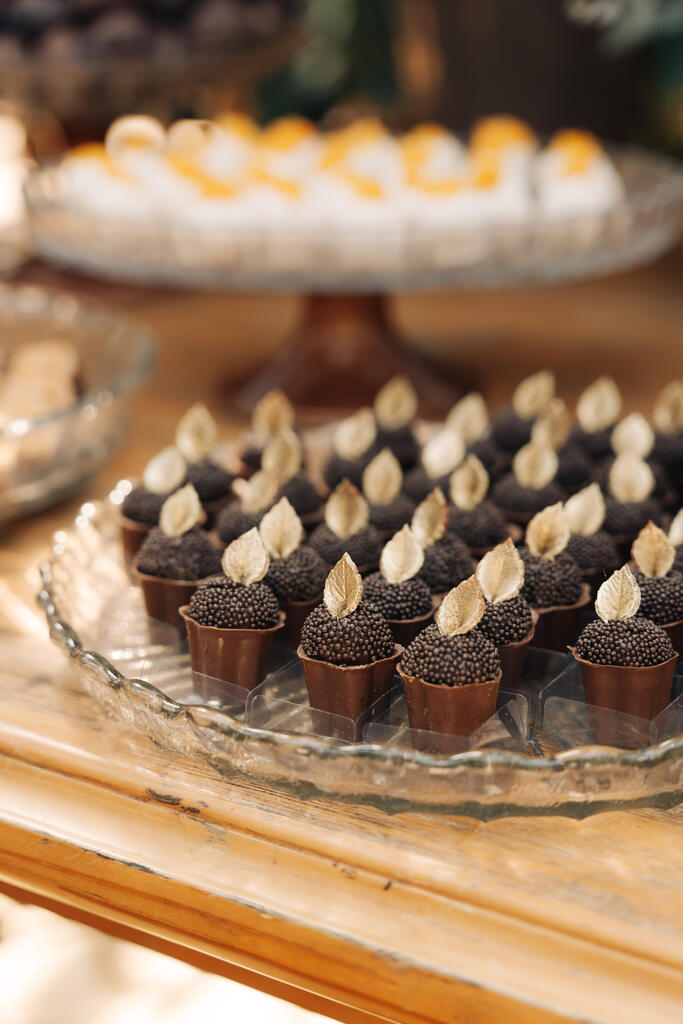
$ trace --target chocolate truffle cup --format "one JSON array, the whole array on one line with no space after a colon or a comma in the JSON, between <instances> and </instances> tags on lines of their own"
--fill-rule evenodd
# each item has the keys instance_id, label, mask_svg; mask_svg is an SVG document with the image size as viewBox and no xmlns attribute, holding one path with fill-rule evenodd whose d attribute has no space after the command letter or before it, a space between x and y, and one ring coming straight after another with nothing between
<instances>
[{"instance_id":1,"label":"chocolate truffle cup","mask_svg":"<svg viewBox=\"0 0 683 1024\"><path fill-rule=\"evenodd\" d=\"M423 629L430 625L433 620L434 612L433 608L425 614L409 619L386 619L397 644L407 647Z\"/></svg>"},{"instance_id":2,"label":"chocolate truffle cup","mask_svg":"<svg viewBox=\"0 0 683 1024\"><path fill-rule=\"evenodd\" d=\"M591 600L591 589L589 584L584 582L581 589L581 594L578 600L571 605L565 606L551 606L543 608L536 608L538 619L535 629L535 646L543 649L563 651L575 641L580 628L581 613L583 609Z\"/></svg>"},{"instance_id":3,"label":"chocolate truffle cup","mask_svg":"<svg viewBox=\"0 0 683 1024\"><path fill-rule=\"evenodd\" d=\"M123 515L120 515L120 532L125 564L130 568L139 550L148 534L153 528L152 524L141 523L131 519Z\"/></svg>"},{"instance_id":4,"label":"chocolate truffle cup","mask_svg":"<svg viewBox=\"0 0 683 1024\"><path fill-rule=\"evenodd\" d=\"M286 615L285 625L282 639L288 646L296 648L298 647L304 622L312 610L322 602L322 592L316 597L306 601L280 601L281 607Z\"/></svg>"},{"instance_id":5,"label":"chocolate truffle cup","mask_svg":"<svg viewBox=\"0 0 683 1024\"><path fill-rule=\"evenodd\" d=\"M661 625L670 638L675 651L679 653L676 655L680 658L683 654L683 619L678 621Z\"/></svg>"},{"instance_id":6,"label":"chocolate truffle cup","mask_svg":"<svg viewBox=\"0 0 683 1024\"><path fill-rule=\"evenodd\" d=\"M597 709L605 709L642 720L642 728L636 728L626 743L617 722L611 723L605 716L598 713L592 716L592 725L595 742L607 745L638 747L649 743L649 722L664 710L670 701L673 678L678 655L654 666L638 667L603 665L592 663L580 658L570 646L571 652L582 672L586 704Z\"/></svg>"},{"instance_id":7,"label":"chocolate truffle cup","mask_svg":"<svg viewBox=\"0 0 683 1024\"><path fill-rule=\"evenodd\" d=\"M416 730L424 730L448 735L467 737L494 714L501 680L501 672L492 680L458 686L449 686L431 683L405 673L399 664L398 671L405 689L410 727Z\"/></svg>"},{"instance_id":8,"label":"chocolate truffle cup","mask_svg":"<svg viewBox=\"0 0 683 1024\"><path fill-rule=\"evenodd\" d=\"M591 590L591 594L594 599L597 595L597 591L602 584L620 566L621 562L617 562L605 568L598 568L582 569L581 574L584 582L588 584Z\"/></svg>"},{"instance_id":9,"label":"chocolate truffle cup","mask_svg":"<svg viewBox=\"0 0 683 1024\"><path fill-rule=\"evenodd\" d=\"M275 634L284 628L286 614L282 611L278 622L275 626L265 629L241 628L221 628L200 624L190 616L188 604L179 609L179 614L184 621L189 642L191 663L193 671L207 678L199 681L195 689L204 700L215 698L221 700L226 694L219 681L250 690L260 684L265 676L268 658Z\"/></svg>"},{"instance_id":10,"label":"chocolate truffle cup","mask_svg":"<svg viewBox=\"0 0 683 1024\"><path fill-rule=\"evenodd\" d=\"M524 537L524 532L520 526L510 522L506 522L507 534L503 541L498 541L485 547L475 547L468 545L468 548L473 558L478 561L486 554L509 537L516 546L521 543Z\"/></svg>"},{"instance_id":11,"label":"chocolate truffle cup","mask_svg":"<svg viewBox=\"0 0 683 1024\"><path fill-rule=\"evenodd\" d=\"M133 564L133 572L141 587L146 608L149 617L166 623L174 627L182 634L183 630L183 622L179 610L184 605L188 604L191 598L203 580L186 581L154 576L143 573L138 569L136 560Z\"/></svg>"},{"instance_id":12,"label":"chocolate truffle cup","mask_svg":"<svg viewBox=\"0 0 683 1024\"><path fill-rule=\"evenodd\" d=\"M235 495L230 494L208 501L202 502L202 506L206 515L206 520L203 526L208 531L215 527L218 517L225 507L236 499Z\"/></svg>"},{"instance_id":13,"label":"chocolate truffle cup","mask_svg":"<svg viewBox=\"0 0 683 1024\"><path fill-rule=\"evenodd\" d=\"M502 668L501 687L505 690L515 690L518 685L527 648L534 638L535 631L539 616L536 610L532 608L532 626L526 637L519 641L497 646Z\"/></svg>"},{"instance_id":14,"label":"chocolate truffle cup","mask_svg":"<svg viewBox=\"0 0 683 1024\"><path fill-rule=\"evenodd\" d=\"M366 665L354 666L340 666L318 659L307 657L300 645L297 651L305 675L310 705L313 710L344 717L355 721L377 701L384 697L388 699L396 664L404 652L404 648L397 644L392 655Z\"/></svg>"}]
</instances>

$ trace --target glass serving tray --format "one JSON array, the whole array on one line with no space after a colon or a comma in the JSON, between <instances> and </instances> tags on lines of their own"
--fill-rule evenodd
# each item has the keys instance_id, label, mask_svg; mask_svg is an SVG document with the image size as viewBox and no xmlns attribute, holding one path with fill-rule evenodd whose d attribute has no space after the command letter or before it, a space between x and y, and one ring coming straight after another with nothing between
<instances>
[{"instance_id":1,"label":"glass serving tray","mask_svg":"<svg viewBox=\"0 0 683 1024\"><path fill-rule=\"evenodd\" d=\"M495 716L463 742L410 733L399 688L358 722L315 714L307 705L300 669L293 651L274 649L266 681L250 693L234 687L224 708L211 698L211 680L192 675L186 650L175 630L145 617L138 587L133 586L121 556L116 508L108 502L85 504L73 527L55 534L52 557L41 568L43 584L39 597L54 642L69 656L86 690L117 718L143 731L160 744L200 760L228 778L237 774L286 788L304 799L322 794L338 800L380 807L390 813L409 810L466 815L484 819L507 815L558 814L581 817L609 808L632 806L670 807L683 800L683 679L676 677L672 704L653 722L608 720L625 749L590 744L593 726L582 699L575 667L566 655L530 649L518 694L501 694Z\"/></svg>"},{"instance_id":2,"label":"glass serving tray","mask_svg":"<svg viewBox=\"0 0 683 1024\"><path fill-rule=\"evenodd\" d=\"M96 276L145 284L216 288L253 288L358 293L469 285L493 286L603 274L650 261L675 243L679 233L681 174L675 164L638 150L613 148L609 151L625 185L625 200L607 214L586 215L545 222L532 218L520 225L485 225L480 228L444 230L412 220L388 232L306 224L301 218L280 231L246 223L242 229L194 229L175 224L160 215L144 223L115 216L97 217L66 205L61 198L58 167L47 165L35 170L25 186L35 252L58 266Z\"/></svg>"}]
</instances>

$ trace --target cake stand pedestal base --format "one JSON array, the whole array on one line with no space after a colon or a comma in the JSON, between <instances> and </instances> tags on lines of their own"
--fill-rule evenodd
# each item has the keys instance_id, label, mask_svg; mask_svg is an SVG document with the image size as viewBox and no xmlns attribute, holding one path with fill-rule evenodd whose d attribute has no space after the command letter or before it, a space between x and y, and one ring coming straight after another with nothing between
<instances>
[{"instance_id":1,"label":"cake stand pedestal base","mask_svg":"<svg viewBox=\"0 0 683 1024\"><path fill-rule=\"evenodd\" d=\"M463 393L465 380L459 385L442 379L417 356L408 352L389 314L387 296L380 294L311 294L306 297L302 321L274 359L235 394L233 401L239 412L248 416L259 399L272 388L281 388L295 405L300 418L305 421L318 422L336 418L371 403L377 391L395 374L404 374L410 378L419 395L421 416L441 418Z\"/></svg>"}]
</instances>

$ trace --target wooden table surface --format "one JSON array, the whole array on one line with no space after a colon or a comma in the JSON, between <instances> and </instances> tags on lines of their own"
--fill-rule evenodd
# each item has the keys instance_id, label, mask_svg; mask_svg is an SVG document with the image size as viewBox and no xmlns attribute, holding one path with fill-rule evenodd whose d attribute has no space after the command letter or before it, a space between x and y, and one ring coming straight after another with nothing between
<instances>
[{"instance_id":1,"label":"wooden table surface","mask_svg":"<svg viewBox=\"0 0 683 1024\"><path fill-rule=\"evenodd\" d=\"M85 494L6 532L0 553L0 875L1 890L157 948L345 1021L455 1022L485 1024L575 1021L609 1024L674 1023L683 1018L683 810L606 812L581 822L560 818L505 819L489 823L374 811L317 799L303 802L245 779L229 783L105 716L81 690L47 640L32 602L38 564L53 531L71 520ZM539 365L553 365L570 401L587 380L610 367L623 386L627 406L647 407L656 389L683 368L683 253L678 251L652 268L602 281L521 292L401 297L396 316L408 333L431 338L430 349L444 360L452 351L474 368L489 399L501 403L517 378ZM274 348L296 317L296 301L290 297L198 295L108 287L29 268L24 279L67 287L127 308L161 335L161 360L148 388L133 401L131 429L122 452L94 479L86 497L102 496L118 478L137 472L153 452L168 442L179 414L197 397L209 401L226 435L237 427L223 403L224 376L242 374Z\"/></svg>"}]
</instances>

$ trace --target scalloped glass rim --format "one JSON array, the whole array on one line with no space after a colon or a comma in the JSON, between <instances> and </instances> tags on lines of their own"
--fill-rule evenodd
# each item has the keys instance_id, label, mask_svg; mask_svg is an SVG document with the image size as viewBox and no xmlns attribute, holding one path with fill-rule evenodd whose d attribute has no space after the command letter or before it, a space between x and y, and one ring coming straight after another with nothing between
<instances>
[{"instance_id":1,"label":"scalloped glass rim","mask_svg":"<svg viewBox=\"0 0 683 1024\"><path fill-rule=\"evenodd\" d=\"M436 247L434 229L413 225L404 232L398 251L379 244L376 231L346 235L344 247L331 229L295 238L291 232L251 230L242 234L175 226L159 218L150 224L99 217L64 206L57 192L54 165L36 168L25 185L34 247L47 261L95 276L161 285L361 292L460 285L488 286L606 274L650 261L672 246L678 238L683 177L677 164L637 149L609 147L609 152L625 182L626 200L605 214L544 221L534 219L523 225L492 225L479 229L442 232Z\"/></svg>"},{"instance_id":2,"label":"scalloped glass rim","mask_svg":"<svg viewBox=\"0 0 683 1024\"><path fill-rule=\"evenodd\" d=\"M97 501L87 521L84 517L54 545L52 557L41 566L42 588L37 599L45 613L52 639L74 662L85 687L117 717L145 731L163 745L201 759L227 777L235 772L288 788L303 799L322 796L379 807L392 813L408 810L467 815L485 820L506 815L561 814L579 818L605 809L628 806L671 807L683 800L683 735L636 751L596 746L578 748L547 758L533 758L505 751L487 750L459 753L447 757L369 744L338 746L316 737L253 728L210 706L181 704L144 680L125 677L102 656L85 648L60 606L60 593L55 577L63 568L63 579L71 581L73 570L59 565L67 545L82 542L92 565L96 544L107 545L111 557L118 548L117 518L110 504Z\"/></svg>"}]
</instances>

